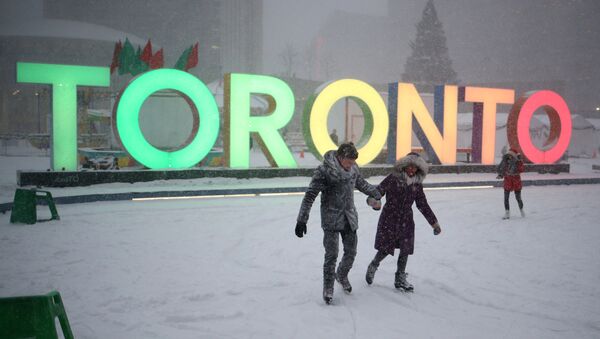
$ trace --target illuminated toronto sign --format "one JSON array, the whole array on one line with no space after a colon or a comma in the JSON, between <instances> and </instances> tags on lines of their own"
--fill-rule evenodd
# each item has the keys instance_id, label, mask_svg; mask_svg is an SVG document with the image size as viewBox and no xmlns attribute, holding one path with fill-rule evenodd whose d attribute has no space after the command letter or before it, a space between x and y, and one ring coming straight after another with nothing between
<instances>
[{"instance_id":1,"label":"illuminated toronto sign","mask_svg":"<svg viewBox=\"0 0 600 339\"><path fill-rule=\"evenodd\" d=\"M502 104L512 105L507 124L507 134L510 147L518 149L533 163L552 163L558 160L568 148L571 135L571 117L567 104L558 93L546 90L529 93L515 101L515 92L509 89L449 86L437 86L434 95L434 111L431 115L413 84L400 82L389 84L387 106L379 93L367 83L353 79L342 79L330 83L308 100L303 112L303 128L306 145L319 158L326 152L337 147L327 132L327 119L333 104L347 96L355 101L363 111L365 126L360 141L358 165L371 163L387 144L388 162L393 162L412 150L411 137L413 129L431 162L442 164L455 164L457 151L457 119L459 102L473 103L473 130L472 141L473 163L494 164L494 155L497 105ZM214 146L220 132L220 117L215 99L202 81L189 73L173 69L157 69L138 75L122 90L113 108L113 130L124 149L138 162L151 169L192 167L202 160ZM298 166L280 131L292 120L295 102L291 88L281 80L270 76L233 73L225 75L223 137L225 166L233 168L249 168L250 135L255 135L271 166L293 168ZM53 93L52 126L52 169L77 170L77 129L76 86L94 86L107 87L110 83L109 68L29 63L17 63L17 82L51 84ZM140 128L139 116L142 105L154 92L167 89L178 92L188 103L192 111L194 122L192 133L183 147L171 152L160 150L147 141ZM529 127L533 113L542 108L550 119L550 134L542 150L536 147L530 138ZM250 99L252 95L261 95L270 99L267 115L251 116Z\"/></svg>"},{"instance_id":2,"label":"illuminated toronto sign","mask_svg":"<svg viewBox=\"0 0 600 339\"><path fill-rule=\"evenodd\" d=\"M63 65L24 63L17 63L17 82L50 84L52 88L52 111L51 130L52 138L51 143L52 169L58 169L77 170L77 86L100 86L107 87L110 83L110 75L107 67L98 67Z\"/></svg>"}]
</instances>

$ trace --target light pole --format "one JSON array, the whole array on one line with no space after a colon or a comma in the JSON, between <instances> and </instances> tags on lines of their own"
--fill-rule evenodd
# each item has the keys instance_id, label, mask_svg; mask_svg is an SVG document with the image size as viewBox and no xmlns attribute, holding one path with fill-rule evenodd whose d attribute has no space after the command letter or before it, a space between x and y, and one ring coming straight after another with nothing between
<instances>
[{"instance_id":1,"label":"light pole","mask_svg":"<svg viewBox=\"0 0 600 339\"><path fill-rule=\"evenodd\" d=\"M343 142L348 142L352 140L349 137L349 98L347 97L345 97L345 103L344 107L345 115L345 127L344 125L345 132L344 130L345 136L345 141Z\"/></svg>"},{"instance_id":2,"label":"light pole","mask_svg":"<svg viewBox=\"0 0 600 339\"><path fill-rule=\"evenodd\" d=\"M39 135L41 132L41 123L40 104L40 95L39 90L40 89L36 88L35 97L36 95L36 104L37 118L38 126L37 131Z\"/></svg>"}]
</instances>

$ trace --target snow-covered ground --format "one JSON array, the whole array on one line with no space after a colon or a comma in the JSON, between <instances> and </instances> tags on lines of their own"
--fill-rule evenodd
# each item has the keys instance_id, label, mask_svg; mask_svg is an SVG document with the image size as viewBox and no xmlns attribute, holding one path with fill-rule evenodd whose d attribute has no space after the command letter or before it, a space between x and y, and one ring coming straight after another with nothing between
<instances>
[{"instance_id":1,"label":"snow-covered ground","mask_svg":"<svg viewBox=\"0 0 600 339\"><path fill-rule=\"evenodd\" d=\"M600 218L600 185L524 187L523 195L528 217L503 220L502 189L427 190L428 199L444 230L437 238L416 209L416 253L409 258L408 271L416 292L406 295L393 289L395 258L385 259L371 287L364 282L365 269L375 253L373 246L378 214L366 206L362 193L355 196L360 218L358 255L350 277L355 289L348 296L336 285L334 305L326 306L321 299L323 249L318 206L313 207L307 237L299 239L292 233L302 195L157 201L121 201L57 206L62 220L30 225L9 224L10 213L0 215L0 296L43 294L55 289L62 293L75 338L400 338L599 338L600 330L600 229L597 225ZM307 186L309 177L240 180L225 178L161 181L132 184L110 184L52 190L54 195L164 190L288 186ZM10 202L16 187L16 169L44 169L50 160L43 157L0 157L0 202ZM526 173L523 178L599 177L591 167L598 159L570 159L572 173L555 175ZM492 174L429 175L427 182L490 180ZM300 158L304 167L317 165L315 158ZM38 207L39 217L49 216L48 208ZM379 183L381 176L369 179L370 183Z\"/></svg>"},{"instance_id":2,"label":"snow-covered ground","mask_svg":"<svg viewBox=\"0 0 600 339\"><path fill-rule=\"evenodd\" d=\"M444 230L437 238L416 209L416 249L408 264L409 280L416 286L413 294L400 293L393 288L395 257L384 260L371 287L364 282L365 269L375 253L373 245L378 214L366 206L362 193L355 196L360 218L358 257L349 276L355 290L348 296L336 285L334 305L326 306L321 299L323 249L318 206L313 207L307 236L298 240L292 232L302 195L287 196L132 202L109 202L59 206L61 220L27 226L9 224L9 214L0 215L0 296L43 294L55 289L61 293L76 338L503 338L600 338L600 237L599 218L600 185L575 185L565 186L526 187L522 193L528 215L503 221L502 189L427 190L428 199Z\"/></svg>"}]
</instances>

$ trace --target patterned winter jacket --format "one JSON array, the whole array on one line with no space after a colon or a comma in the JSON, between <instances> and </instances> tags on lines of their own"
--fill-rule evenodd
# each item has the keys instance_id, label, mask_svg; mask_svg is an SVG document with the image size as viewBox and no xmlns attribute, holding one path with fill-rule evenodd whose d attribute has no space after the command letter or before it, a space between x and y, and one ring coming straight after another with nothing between
<instances>
[{"instance_id":1,"label":"patterned winter jacket","mask_svg":"<svg viewBox=\"0 0 600 339\"><path fill-rule=\"evenodd\" d=\"M308 221L311 207L319 192L321 193L321 226L323 230L332 231L343 231L347 220L352 230L358 230L358 217L354 202L354 188L376 199L382 198L380 192L372 185L367 182L361 175L357 166L355 165L348 171L344 170L336 157L336 151L328 151L324 156L323 163L315 170L310 184L302 202L297 221L305 223Z\"/></svg>"}]
</instances>

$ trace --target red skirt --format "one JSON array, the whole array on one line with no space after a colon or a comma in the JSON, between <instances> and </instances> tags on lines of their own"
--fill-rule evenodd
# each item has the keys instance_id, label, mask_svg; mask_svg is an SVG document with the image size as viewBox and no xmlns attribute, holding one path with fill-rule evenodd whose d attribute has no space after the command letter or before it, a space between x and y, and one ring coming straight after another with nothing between
<instances>
[{"instance_id":1,"label":"red skirt","mask_svg":"<svg viewBox=\"0 0 600 339\"><path fill-rule=\"evenodd\" d=\"M503 186L505 191L521 191L522 189L522 184L520 175L508 175L510 176L505 176L504 179Z\"/></svg>"}]
</instances>

